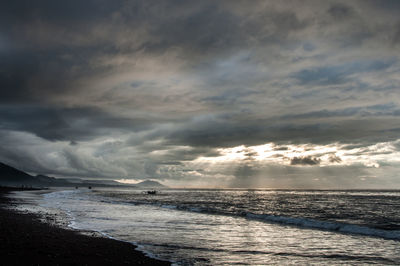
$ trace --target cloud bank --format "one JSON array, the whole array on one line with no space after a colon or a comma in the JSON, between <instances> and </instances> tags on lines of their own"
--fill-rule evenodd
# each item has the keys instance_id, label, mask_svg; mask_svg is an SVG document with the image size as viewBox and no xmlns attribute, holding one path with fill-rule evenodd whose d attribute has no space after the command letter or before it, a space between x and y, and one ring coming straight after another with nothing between
<instances>
[{"instance_id":1,"label":"cloud bank","mask_svg":"<svg viewBox=\"0 0 400 266\"><path fill-rule=\"evenodd\" d=\"M400 127L399 61L400 41L400 5L398 1L262 1L203 1L194 3L180 0L168 1L38 1L17 0L0 5L0 160L30 172L60 176L114 179L159 179L171 185L182 186L357 188L399 188L400 181L397 177Z\"/></svg>"}]
</instances>

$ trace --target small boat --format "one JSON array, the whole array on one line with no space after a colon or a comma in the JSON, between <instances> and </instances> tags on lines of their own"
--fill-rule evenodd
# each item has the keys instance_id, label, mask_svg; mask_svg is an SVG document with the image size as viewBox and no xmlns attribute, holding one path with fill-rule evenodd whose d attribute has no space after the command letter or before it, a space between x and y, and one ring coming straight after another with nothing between
<instances>
[{"instance_id":1,"label":"small boat","mask_svg":"<svg viewBox=\"0 0 400 266\"><path fill-rule=\"evenodd\" d=\"M158 193L156 190L147 190L149 191L144 191L141 193L146 194L154 195Z\"/></svg>"}]
</instances>

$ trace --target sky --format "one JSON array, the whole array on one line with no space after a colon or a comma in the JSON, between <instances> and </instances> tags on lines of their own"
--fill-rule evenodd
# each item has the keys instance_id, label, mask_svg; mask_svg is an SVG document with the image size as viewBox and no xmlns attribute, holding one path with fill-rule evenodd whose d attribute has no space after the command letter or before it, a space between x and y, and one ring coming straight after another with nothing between
<instances>
[{"instance_id":1,"label":"sky","mask_svg":"<svg viewBox=\"0 0 400 266\"><path fill-rule=\"evenodd\" d=\"M71 178L123 180L130 183L150 178L175 187L239 187L344 189L361 188L400 189L400 0L267 1L214 1L154 0L144 1L110 0L64 1L42 0L14 0L0 2L0 161L31 173Z\"/></svg>"}]
</instances>

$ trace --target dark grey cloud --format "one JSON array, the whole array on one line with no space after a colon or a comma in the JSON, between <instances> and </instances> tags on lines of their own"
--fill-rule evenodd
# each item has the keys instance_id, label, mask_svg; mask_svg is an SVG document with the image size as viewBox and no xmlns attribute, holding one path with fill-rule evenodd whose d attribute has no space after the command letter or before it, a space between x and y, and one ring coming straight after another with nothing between
<instances>
[{"instance_id":1,"label":"dark grey cloud","mask_svg":"<svg viewBox=\"0 0 400 266\"><path fill-rule=\"evenodd\" d=\"M355 73L369 72L376 71L380 71L388 68L396 62L391 59L386 60L388 61L358 62L353 62L350 64L346 63L346 64L331 66L323 66L312 69L305 69L300 71L293 74L292 77L298 80L301 85L313 84L322 85L336 84L336 85L348 82Z\"/></svg>"},{"instance_id":2,"label":"dark grey cloud","mask_svg":"<svg viewBox=\"0 0 400 266\"><path fill-rule=\"evenodd\" d=\"M80 107L74 108L47 106L28 106L4 105L0 107L0 129L8 130L21 131L32 133L40 137L51 141L64 140L70 141L75 144L77 141L90 139L108 134L113 130L122 131L127 131L131 132L143 130L149 127L149 121L144 118L137 118L116 116L98 108L88 107Z\"/></svg>"},{"instance_id":3,"label":"dark grey cloud","mask_svg":"<svg viewBox=\"0 0 400 266\"><path fill-rule=\"evenodd\" d=\"M89 22L93 22L93 19L97 18L99 19L120 8L120 1L115 1L111 2L107 1L85 1L85 2L74 0L66 2L55 3L54 1L46 0L41 0L33 2L26 0L18 0L11 2L3 2L1 6L2 21L6 22L12 21L13 22L20 23L37 18L54 22L75 22L77 23L82 21Z\"/></svg>"},{"instance_id":4,"label":"dark grey cloud","mask_svg":"<svg viewBox=\"0 0 400 266\"><path fill-rule=\"evenodd\" d=\"M346 5L342 3L335 3L328 9L328 13L333 17L338 20L345 19L354 15L354 9L350 6Z\"/></svg>"},{"instance_id":5,"label":"dark grey cloud","mask_svg":"<svg viewBox=\"0 0 400 266\"><path fill-rule=\"evenodd\" d=\"M341 109L327 110L325 109L307 113L286 115L281 118L285 119L323 119L337 117L377 117L381 116L392 117L394 118L398 116L399 112L396 105L392 103L386 103L388 104L367 106L352 107Z\"/></svg>"},{"instance_id":6,"label":"dark grey cloud","mask_svg":"<svg viewBox=\"0 0 400 266\"><path fill-rule=\"evenodd\" d=\"M307 156L305 157L295 157L291 159L290 164L293 165L316 165L320 163L322 161L318 158L316 158L311 156Z\"/></svg>"},{"instance_id":7,"label":"dark grey cloud","mask_svg":"<svg viewBox=\"0 0 400 266\"><path fill-rule=\"evenodd\" d=\"M382 141L391 141L397 139L398 125L398 116L390 116L385 120L378 118L351 116L352 110L341 112L332 112L322 111L310 114L296 115L291 119L287 117L279 117L263 120L259 120L235 121L235 118L226 119L225 116L199 120L190 121L172 128L159 130L153 132L149 134L149 138L154 139L163 138L168 144L181 145L215 147L230 147L242 145L258 145L271 142L282 143L317 143L326 144L334 142L341 142L346 143L361 142L367 145L374 143L378 138ZM297 120L301 118L307 118L308 122L300 124ZM350 118L344 119L337 119L348 114ZM328 117L333 118L333 121L323 121ZM317 118L322 119L317 122L314 122Z\"/></svg>"},{"instance_id":8,"label":"dark grey cloud","mask_svg":"<svg viewBox=\"0 0 400 266\"><path fill-rule=\"evenodd\" d=\"M213 157L218 156L221 154L214 149L205 148L205 147L198 148L182 149L178 149L174 150L174 149L168 146L164 148L167 150L164 154L160 155L153 156L149 156L153 163L159 164L170 165L168 164L175 165L187 161L193 160L201 156L204 157Z\"/></svg>"},{"instance_id":9,"label":"dark grey cloud","mask_svg":"<svg viewBox=\"0 0 400 266\"><path fill-rule=\"evenodd\" d=\"M275 149L273 150L280 151L284 151L290 149L288 147L282 146L280 147L273 148Z\"/></svg>"}]
</instances>

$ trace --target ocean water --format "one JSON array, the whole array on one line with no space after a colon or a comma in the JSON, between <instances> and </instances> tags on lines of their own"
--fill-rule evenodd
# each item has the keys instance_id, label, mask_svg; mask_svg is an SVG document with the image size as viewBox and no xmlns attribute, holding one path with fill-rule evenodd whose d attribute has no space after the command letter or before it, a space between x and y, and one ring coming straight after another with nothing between
<instances>
[{"instance_id":1,"label":"ocean water","mask_svg":"<svg viewBox=\"0 0 400 266\"><path fill-rule=\"evenodd\" d=\"M177 265L336 265L400 265L400 191L326 191L252 190L164 190L155 195L144 194L142 190L115 189L75 190L59 190L43 194L36 194L30 198L40 209L55 210L64 213L69 226L77 229L97 231L109 237L133 243L150 256L170 261Z\"/></svg>"}]
</instances>

